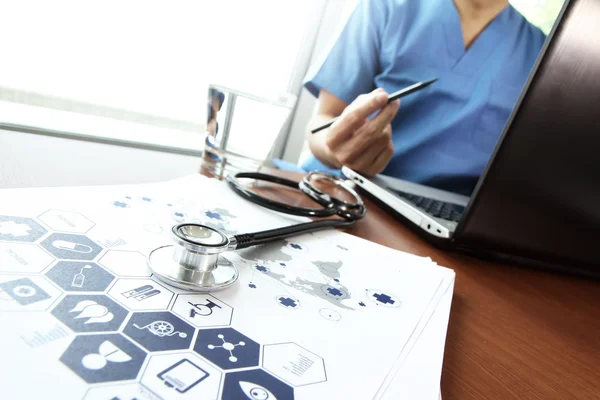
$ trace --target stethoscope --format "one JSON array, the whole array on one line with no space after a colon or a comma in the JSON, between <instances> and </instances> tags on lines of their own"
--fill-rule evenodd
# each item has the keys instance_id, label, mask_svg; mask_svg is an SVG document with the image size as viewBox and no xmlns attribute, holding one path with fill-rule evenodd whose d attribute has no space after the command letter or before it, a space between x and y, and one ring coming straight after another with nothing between
<instances>
[{"instance_id":1,"label":"stethoscope","mask_svg":"<svg viewBox=\"0 0 600 400\"><path fill-rule=\"evenodd\" d=\"M194 223L181 223L172 227L171 236L174 243L157 248L148 255L148 266L156 277L166 283L179 288L199 292L208 292L221 290L233 285L239 275L237 268L220 254L229 251L238 250L275 241L297 235L326 229L351 227L366 214L366 208L361 198L346 180L324 172L312 172L298 182L272 175L262 173L244 172L227 177L227 183L238 195L256 204L275 211L298 216L321 218L338 216L343 219L328 219L313 221L275 229L229 236L210 226ZM269 182L300 190L321 206L316 208L305 208L279 202L260 195L239 182L240 178L245 178ZM329 190L324 190L319 184L328 184L336 191L340 190L352 200L348 201L331 195Z\"/></svg>"}]
</instances>

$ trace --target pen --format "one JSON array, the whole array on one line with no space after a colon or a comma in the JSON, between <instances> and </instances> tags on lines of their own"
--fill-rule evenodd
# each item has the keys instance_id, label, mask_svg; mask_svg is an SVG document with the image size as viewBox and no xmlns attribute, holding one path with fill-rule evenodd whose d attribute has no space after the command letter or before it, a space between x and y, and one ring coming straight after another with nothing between
<instances>
[{"instance_id":1,"label":"pen","mask_svg":"<svg viewBox=\"0 0 600 400\"><path fill-rule=\"evenodd\" d=\"M420 90L430 85L438 80L437 78L431 80L423 82L419 82L411 86L407 87L389 95L388 98L388 103ZM316 128L311 131L313 134L318 132L331 126L338 118L335 118Z\"/></svg>"}]
</instances>

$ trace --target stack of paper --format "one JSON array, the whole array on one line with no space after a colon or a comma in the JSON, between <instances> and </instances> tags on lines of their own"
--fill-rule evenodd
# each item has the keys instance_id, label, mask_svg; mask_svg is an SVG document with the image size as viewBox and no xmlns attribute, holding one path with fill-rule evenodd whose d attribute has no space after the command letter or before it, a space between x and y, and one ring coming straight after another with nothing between
<instances>
[{"instance_id":1,"label":"stack of paper","mask_svg":"<svg viewBox=\"0 0 600 400\"><path fill-rule=\"evenodd\" d=\"M0 197L0 319L4 328L0 334L0 369L5 373L0 398L173 399L186 398L203 399L438 399L444 344L454 282L454 272L427 259L404 253L334 230L305 235L223 255L239 269L239 279L231 288L209 294L195 293L171 287L154 278L146 264L147 254L157 247L171 244L170 229L174 224L186 221L213 226L229 235L251 232L298 223L299 218L272 212L239 198L224 183L199 176L191 176L167 182L127 186L1 190Z\"/></svg>"}]
</instances>

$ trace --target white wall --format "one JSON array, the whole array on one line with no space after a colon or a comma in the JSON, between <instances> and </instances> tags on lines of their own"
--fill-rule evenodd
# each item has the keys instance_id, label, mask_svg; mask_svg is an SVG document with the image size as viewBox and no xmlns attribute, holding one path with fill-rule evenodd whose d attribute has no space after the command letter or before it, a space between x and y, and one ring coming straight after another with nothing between
<instances>
[{"instance_id":1,"label":"white wall","mask_svg":"<svg viewBox=\"0 0 600 400\"><path fill-rule=\"evenodd\" d=\"M112 184L143 183L170 179L198 172L201 158L113 145L10 131L0 129L0 188L61 186L102 185Z\"/></svg>"}]
</instances>

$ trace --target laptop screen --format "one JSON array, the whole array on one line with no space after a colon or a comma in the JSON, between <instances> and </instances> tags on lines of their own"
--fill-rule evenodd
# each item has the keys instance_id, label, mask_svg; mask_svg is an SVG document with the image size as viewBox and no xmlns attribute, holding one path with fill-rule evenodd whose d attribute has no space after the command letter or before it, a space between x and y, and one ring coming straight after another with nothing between
<instances>
[{"instance_id":1,"label":"laptop screen","mask_svg":"<svg viewBox=\"0 0 600 400\"><path fill-rule=\"evenodd\" d=\"M590 274L600 274L600 254L597 250L600 237L600 169L598 165L600 115L598 109L600 102L600 29L600 3L596 0L574 0L565 6L563 13L509 121L499 144L467 210L466 216L457 229L456 240L461 247L504 256L513 259L536 260L547 266Z\"/></svg>"}]
</instances>

